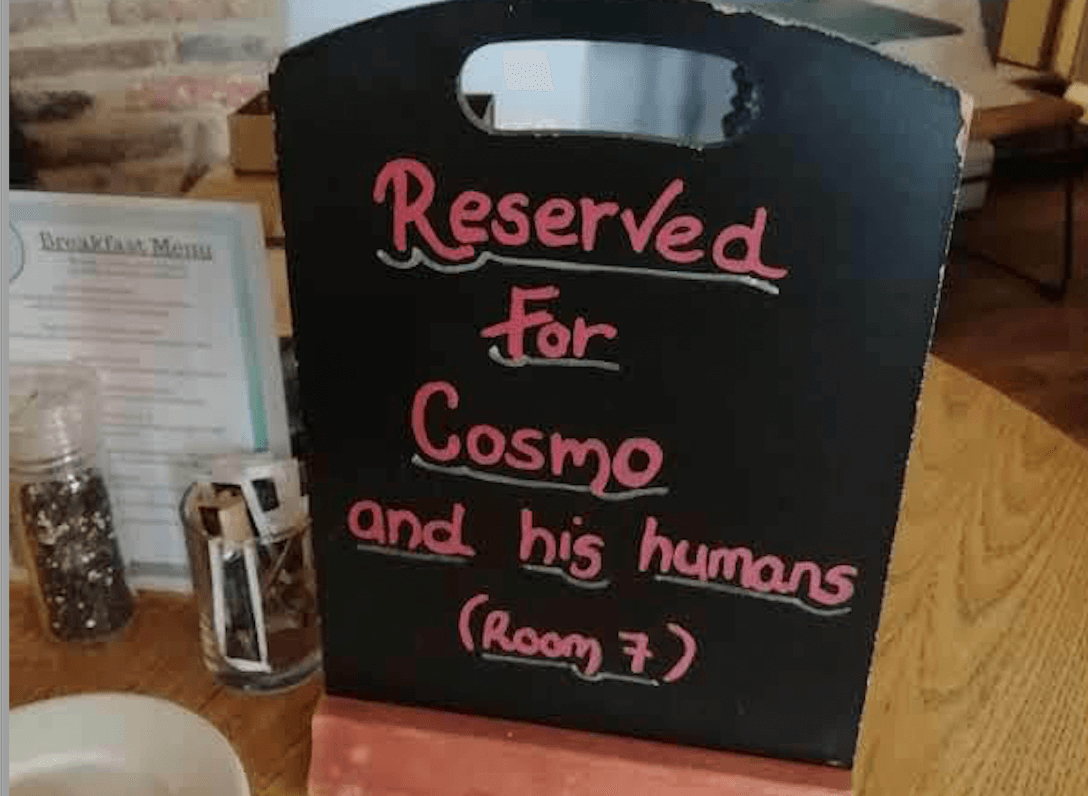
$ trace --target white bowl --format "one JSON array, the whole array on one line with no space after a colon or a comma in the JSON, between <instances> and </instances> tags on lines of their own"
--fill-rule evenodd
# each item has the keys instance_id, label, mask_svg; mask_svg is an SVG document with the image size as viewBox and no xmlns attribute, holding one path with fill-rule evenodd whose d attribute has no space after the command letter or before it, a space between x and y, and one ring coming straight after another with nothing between
<instances>
[{"instance_id":1,"label":"white bowl","mask_svg":"<svg viewBox=\"0 0 1088 796\"><path fill-rule=\"evenodd\" d=\"M54 699L26 705L9 712L9 783L11 796L198 796L249 796L250 792L242 764L227 740L206 720L172 703L149 697L116 693L96 693Z\"/></svg>"}]
</instances>

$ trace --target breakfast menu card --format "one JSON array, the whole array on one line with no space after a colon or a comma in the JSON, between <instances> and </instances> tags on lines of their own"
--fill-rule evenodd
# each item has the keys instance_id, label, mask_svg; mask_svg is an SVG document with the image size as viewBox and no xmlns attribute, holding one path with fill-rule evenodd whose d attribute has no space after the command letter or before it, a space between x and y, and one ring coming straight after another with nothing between
<instances>
[{"instance_id":1,"label":"breakfast menu card","mask_svg":"<svg viewBox=\"0 0 1088 796\"><path fill-rule=\"evenodd\" d=\"M96 367L102 383L101 436L115 513L135 584L184 585L189 576L178 510L182 493L202 456L265 449L288 454L287 421L263 240L255 207L203 202L72 195L11 191L10 196L9 259L9 356L11 361L72 360Z\"/></svg>"},{"instance_id":2,"label":"breakfast menu card","mask_svg":"<svg viewBox=\"0 0 1088 796\"><path fill-rule=\"evenodd\" d=\"M853 755L959 175L967 113L958 92L863 47L815 31L697 2L580 0L441 3L366 21L284 53L272 81L302 403L312 442L312 502L320 576L326 680L329 693L848 766ZM718 142L706 145L606 134L489 130L458 93L465 59L489 42L570 39L647 43L719 56L735 62L735 92Z\"/></svg>"}]
</instances>

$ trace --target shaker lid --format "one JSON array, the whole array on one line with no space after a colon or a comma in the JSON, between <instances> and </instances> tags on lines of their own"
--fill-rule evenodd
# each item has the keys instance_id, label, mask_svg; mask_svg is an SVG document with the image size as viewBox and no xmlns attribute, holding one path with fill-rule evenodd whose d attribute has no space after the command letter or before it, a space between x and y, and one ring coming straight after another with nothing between
<instances>
[{"instance_id":1,"label":"shaker lid","mask_svg":"<svg viewBox=\"0 0 1088 796\"><path fill-rule=\"evenodd\" d=\"M49 462L95 449L97 436L98 383L96 371L91 367L65 362L36 362L32 363L9 363L9 453L11 462Z\"/></svg>"}]
</instances>

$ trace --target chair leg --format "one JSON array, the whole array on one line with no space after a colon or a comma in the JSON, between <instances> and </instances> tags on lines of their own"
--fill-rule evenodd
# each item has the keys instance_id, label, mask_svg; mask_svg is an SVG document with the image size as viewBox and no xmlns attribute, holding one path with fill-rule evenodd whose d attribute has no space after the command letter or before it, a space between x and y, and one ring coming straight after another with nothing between
<instances>
[{"instance_id":1,"label":"chair leg","mask_svg":"<svg viewBox=\"0 0 1088 796\"><path fill-rule=\"evenodd\" d=\"M1065 189L1063 260L1064 258L1062 277L1056 290L1049 298L1056 301L1064 298L1067 292L1076 256L1075 240L1076 234L1076 218L1075 199L1079 174L1077 169L1071 169L1066 173ZM1067 148L1071 151L1075 143L1075 128L1071 123L1067 128Z\"/></svg>"}]
</instances>

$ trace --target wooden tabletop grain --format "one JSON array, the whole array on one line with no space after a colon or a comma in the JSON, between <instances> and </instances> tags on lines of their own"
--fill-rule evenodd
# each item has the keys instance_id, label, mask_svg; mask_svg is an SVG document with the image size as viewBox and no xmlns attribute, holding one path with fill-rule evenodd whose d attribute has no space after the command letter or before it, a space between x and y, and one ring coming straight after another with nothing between
<instances>
[{"instance_id":1,"label":"wooden tabletop grain","mask_svg":"<svg viewBox=\"0 0 1088 796\"><path fill-rule=\"evenodd\" d=\"M854 774L854 791L861 796L1083 796L1088 793L1088 453L1033 414L951 366L931 358L921 406ZM239 695L217 686L203 668L198 652L195 609L187 599L162 595L142 595L137 616L123 638L97 648L43 642L26 591L13 586L10 602L10 706L54 696L97 690L126 691L165 697L206 717L229 738L242 758L257 796L303 796L309 755L309 721L322 686L317 678L286 694L263 697Z\"/></svg>"}]
</instances>

